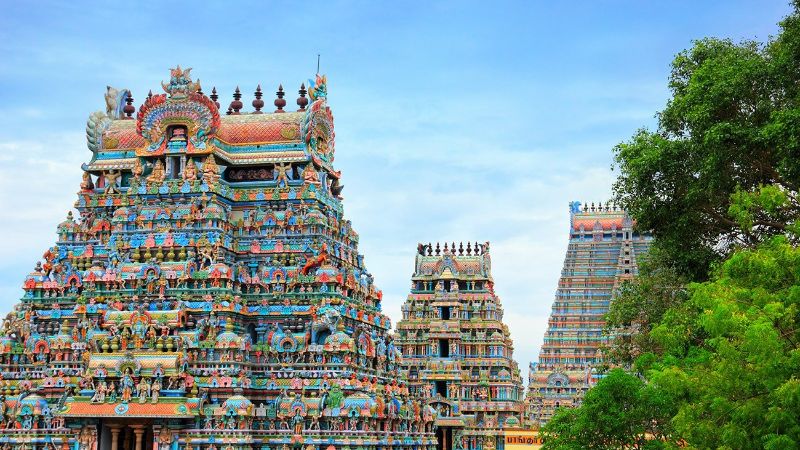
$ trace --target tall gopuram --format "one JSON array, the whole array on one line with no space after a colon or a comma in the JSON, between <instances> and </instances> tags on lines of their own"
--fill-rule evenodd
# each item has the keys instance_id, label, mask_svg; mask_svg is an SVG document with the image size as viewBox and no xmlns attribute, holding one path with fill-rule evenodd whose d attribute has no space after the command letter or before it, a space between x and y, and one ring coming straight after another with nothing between
<instances>
[{"instance_id":1,"label":"tall gopuram","mask_svg":"<svg viewBox=\"0 0 800 450\"><path fill-rule=\"evenodd\" d=\"M84 450L429 450L435 447L432 410L411 394L401 375L400 352L390 334L390 321L381 312L381 295L357 250L358 236L342 213L340 173L334 170L334 129L323 76L300 88L296 111L287 111L282 86L268 112L259 86L250 112L246 114L238 87L225 115L221 113L215 88L208 97L187 70L173 69L162 94L149 94L137 111L129 91L108 88L105 111L91 114L86 128L91 161L85 164L75 209L57 228L58 239L24 282L24 296L4 322L0 339L0 414L0 448Z\"/></svg>"},{"instance_id":2,"label":"tall gopuram","mask_svg":"<svg viewBox=\"0 0 800 450\"><path fill-rule=\"evenodd\" d=\"M508 328L503 322L503 309L499 298L494 291L488 242L484 244L454 244L418 245L410 293L402 308L402 319L397 325L397 344L403 354L403 366L408 373L410 391L423 397L437 412L436 421L439 450L492 450L502 447L503 430L520 426L524 410L522 382L518 366L513 357L513 345Z\"/></svg>"},{"instance_id":3,"label":"tall gopuram","mask_svg":"<svg viewBox=\"0 0 800 450\"><path fill-rule=\"evenodd\" d=\"M607 203L581 206L580 202L570 202L569 240L564 263L539 357L539 363L530 363L527 403L527 419L531 425L544 425L552 416L556 408L576 406L580 403L586 391L598 381L600 376L595 369L602 362L601 347L610 341L605 329L605 315L616 291L621 283L637 275L637 259L649 249L652 238L650 234L639 232L625 211Z\"/></svg>"}]
</instances>

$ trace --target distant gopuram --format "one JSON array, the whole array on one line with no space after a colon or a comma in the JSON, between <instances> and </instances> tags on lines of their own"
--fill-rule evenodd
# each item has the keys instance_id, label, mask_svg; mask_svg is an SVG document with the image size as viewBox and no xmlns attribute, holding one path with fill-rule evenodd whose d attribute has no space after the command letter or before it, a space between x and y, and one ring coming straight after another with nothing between
<instances>
[{"instance_id":1,"label":"distant gopuram","mask_svg":"<svg viewBox=\"0 0 800 450\"><path fill-rule=\"evenodd\" d=\"M530 424L543 425L551 418L555 408L575 406L580 403L586 391L599 380L595 367L602 362L601 345L608 343L609 338L604 332L606 314L617 287L637 274L637 258L648 250L652 237L635 229L633 220L622 210L609 204L582 205L573 201L570 205L570 226L568 247L538 363L531 363L527 398L527 419Z\"/></svg>"},{"instance_id":2,"label":"distant gopuram","mask_svg":"<svg viewBox=\"0 0 800 450\"><path fill-rule=\"evenodd\" d=\"M402 308L402 319L397 325L397 344L403 354L403 366L408 372L410 392L423 397L429 406L437 411L436 421L439 450L494 450L502 445L503 429L520 427L524 409L523 396L524 392L518 366L513 357L513 345L508 328L502 321L503 311L500 300L494 293L488 242L481 244L419 244L411 286L411 292Z\"/></svg>"},{"instance_id":3,"label":"distant gopuram","mask_svg":"<svg viewBox=\"0 0 800 450\"><path fill-rule=\"evenodd\" d=\"M388 318L381 313L381 296L357 249L358 236L342 213L340 173L334 169L334 120L327 103L325 76L300 86L296 110L289 111L282 86L268 112L259 86L255 91L252 111L246 114L238 87L229 106L221 108L215 88L208 97L186 69L174 68L162 94L149 94L137 110L129 90L107 88L105 110L90 115L86 130L91 159L85 166L75 208L57 228L58 239L24 282L24 297L3 322L0 338L0 449L61 450L433 450L433 410L408 391Z\"/></svg>"}]
</instances>

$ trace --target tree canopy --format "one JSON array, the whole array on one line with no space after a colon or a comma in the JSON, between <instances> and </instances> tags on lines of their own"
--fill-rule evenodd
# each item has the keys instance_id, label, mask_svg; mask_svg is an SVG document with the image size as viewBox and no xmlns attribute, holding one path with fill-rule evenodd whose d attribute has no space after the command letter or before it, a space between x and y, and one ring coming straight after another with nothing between
<instances>
[{"instance_id":1,"label":"tree canopy","mask_svg":"<svg viewBox=\"0 0 800 450\"><path fill-rule=\"evenodd\" d=\"M766 43L703 39L675 57L669 81L672 97L658 116L658 130L641 130L614 150L619 175L614 187L616 196L642 229L651 230L656 239L638 278L618 290L606 320L617 337L605 355L610 365L625 368L612 370L588 393L579 409L559 411L542 431L547 449L674 448L764 449L800 449L800 199L800 8L797 4L793 13L781 22L781 33Z\"/></svg>"},{"instance_id":2,"label":"tree canopy","mask_svg":"<svg viewBox=\"0 0 800 450\"><path fill-rule=\"evenodd\" d=\"M781 34L768 43L740 42L708 38L695 42L693 47L677 55L673 62L669 85L672 95L664 110L658 113L658 130L642 130L615 148L615 164L620 174L614 186L616 196L644 229L652 230L660 247L682 272L695 279L705 279L711 264L722 259L740 246L752 246L795 225L800 212L797 196L800 164L800 24L797 12L783 20Z\"/></svg>"}]
</instances>

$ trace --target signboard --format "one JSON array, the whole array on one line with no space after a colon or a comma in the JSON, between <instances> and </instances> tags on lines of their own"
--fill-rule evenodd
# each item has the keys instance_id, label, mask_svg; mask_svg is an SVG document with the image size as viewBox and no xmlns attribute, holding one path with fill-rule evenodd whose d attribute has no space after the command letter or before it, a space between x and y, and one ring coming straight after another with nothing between
<instances>
[{"instance_id":1,"label":"signboard","mask_svg":"<svg viewBox=\"0 0 800 450\"><path fill-rule=\"evenodd\" d=\"M515 430L505 430L504 435L504 450L530 450L541 449L542 443L537 431Z\"/></svg>"}]
</instances>

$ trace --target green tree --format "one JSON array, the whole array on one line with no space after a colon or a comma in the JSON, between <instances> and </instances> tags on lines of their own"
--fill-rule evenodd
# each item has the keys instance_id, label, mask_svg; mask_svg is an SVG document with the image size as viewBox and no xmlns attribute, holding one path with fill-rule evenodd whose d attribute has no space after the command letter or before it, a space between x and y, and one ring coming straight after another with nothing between
<instances>
[{"instance_id":1,"label":"green tree","mask_svg":"<svg viewBox=\"0 0 800 450\"><path fill-rule=\"evenodd\" d=\"M673 97L659 114L657 131L642 130L615 149L616 168L621 172L614 187L618 199L643 229L651 230L657 239L639 278L621 288L606 319L618 336L607 353L610 362L635 370L627 379L614 370L588 393L581 408L559 412L543 431L547 448L639 448L646 446L733 449L800 449L800 239L798 188L800 181L800 1L794 12L781 23L781 33L766 44L710 39L701 40L675 58L669 84Z\"/></svg>"},{"instance_id":2,"label":"green tree","mask_svg":"<svg viewBox=\"0 0 800 450\"><path fill-rule=\"evenodd\" d=\"M800 250L779 236L757 249L737 251L715 271L712 281L690 286L691 296L685 304L669 310L649 335L663 348L660 358L650 363L647 372L650 385L676 400L677 412L672 420L676 433L693 446L701 448L750 449L764 448L779 449L799 448L800 442L800 294Z\"/></svg>"},{"instance_id":3,"label":"green tree","mask_svg":"<svg viewBox=\"0 0 800 450\"><path fill-rule=\"evenodd\" d=\"M640 379L620 369L611 370L593 389L588 391L580 408L572 409L559 409L542 430L545 450L571 450L586 449L595 450L629 448L634 449L652 449L665 448L669 441L670 436L664 433L674 412L673 403L664 392L647 385Z\"/></svg>"},{"instance_id":4,"label":"green tree","mask_svg":"<svg viewBox=\"0 0 800 450\"><path fill-rule=\"evenodd\" d=\"M616 197L637 220L640 227L651 230L657 239L657 245L682 273L694 280L705 280L712 263L719 261L741 246L754 246L774 235L783 234L800 218L800 206L797 196L800 172L800 21L797 11L783 21L781 34L766 45L753 42L734 43L728 40L706 39L695 42L692 48L678 54L673 62L669 85L673 96L658 117L657 131L641 130L628 141L615 147L615 167L621 172L614 186Z\"/></svg>"}]
</instances>

